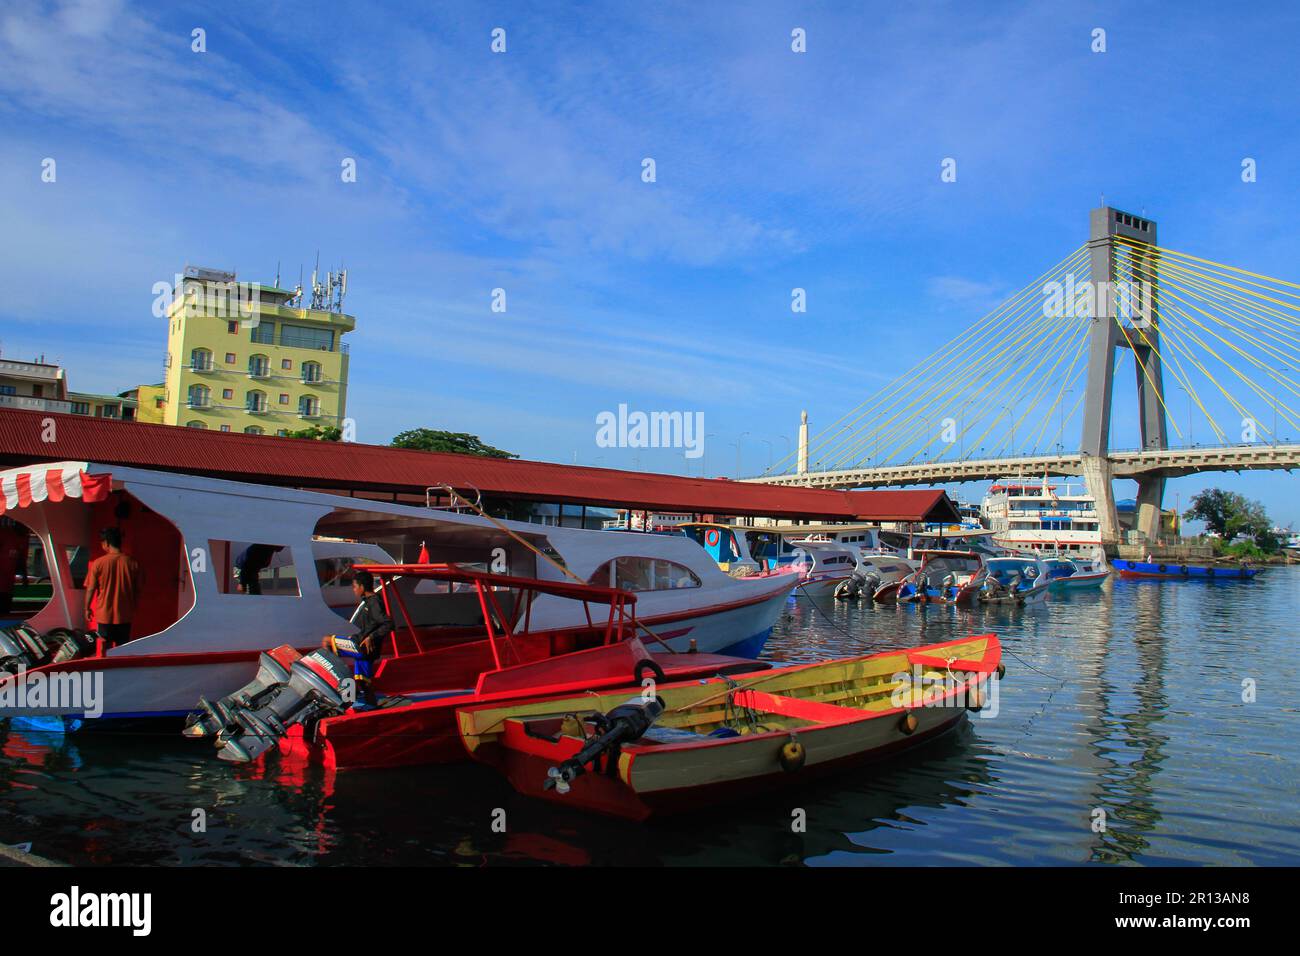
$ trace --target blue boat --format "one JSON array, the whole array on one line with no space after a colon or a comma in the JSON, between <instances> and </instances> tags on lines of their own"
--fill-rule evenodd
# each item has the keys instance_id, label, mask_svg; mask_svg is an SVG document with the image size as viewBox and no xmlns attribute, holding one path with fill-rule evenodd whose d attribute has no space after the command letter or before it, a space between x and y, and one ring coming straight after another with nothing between
<instances>
[{"instance_id":1,"label":"blue boat","mask_svg":"<svg viewBox=\"0 0 1300 956\"><path fill-rule=\"evenodd\" d=\"M1196 579L1200 580L1215 579L1251 579L1258 573L1258 569L1247 567L1203 567L1174 563L1119 561L1112 566L1124 578Z\"/></svg>"}]
</instances>

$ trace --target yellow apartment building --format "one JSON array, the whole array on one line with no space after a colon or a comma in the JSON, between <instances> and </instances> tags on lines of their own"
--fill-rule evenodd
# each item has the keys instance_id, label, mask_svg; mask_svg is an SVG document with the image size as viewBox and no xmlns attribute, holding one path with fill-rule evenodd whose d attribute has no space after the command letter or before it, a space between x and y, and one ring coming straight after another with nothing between
<instances>
[{"instance_id":1,"label":"yellow apartment building","mask_svg":"<svg viewBox=\"0 0 1300 956\"><path fill-rule=\"evenodd\" d=\"M283 434L315 425L340 426L345 418L349 354L343 336L355 328L355 318L342 312L342 296L333 290L347 287L331 274L329 287L314 283L310 307L299 306L303 292L238 281L234 273L186 266L180 288L167 309L169 328L161 421L167 424L253 434ZM142 386L138 397L141 420L152 420L159 396Z\"/></svg>"}]
</instances>

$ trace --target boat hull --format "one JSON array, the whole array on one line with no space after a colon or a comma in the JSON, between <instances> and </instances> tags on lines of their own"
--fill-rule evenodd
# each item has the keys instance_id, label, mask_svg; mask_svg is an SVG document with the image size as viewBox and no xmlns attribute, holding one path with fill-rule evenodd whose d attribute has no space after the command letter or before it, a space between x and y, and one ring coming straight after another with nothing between
<instances>
[{"instance_id":1,"label":"boat hull","mask_svg":"<svg viewBox=\"0 0 1300 956\"><path fill-rule=\"evenodd\" d=\"M698 764L671 769L654 767L652 757L640 756L632 763L630 784L603 773L589 773L574 783L582 787L579 806L602 814L640 822L762 796L805 785L830 775L885 760L929 743L955 730L966 718L964 709L950 708L946 714L936 709L923 718L922 725L911 736L901 737L890 722L866 721L852 725L799 731L798 738L807 755L806 764L796 772L783 771L777 757L782 742L756 738L738 745L724 740L720 746L701 752ZM503 753L496 765L518 792L559 805L575 805L573 794L563 795L543 787L549 769L557 761L552 757L510 750ZM688 786L659 785L672 777L695 780ZM717 778L699 783L704 773Z\"/></svg>"},{"instance_id":2,"label":"boat hull","mask_svg":"<svg viewBox=\"0 0 1300 956\"><path fill-rule=\"evenodd\" d=\"M1204 567L1147 562L1119 561L1114 564L1115 571L1123 578L1152 578L1182 580L1228 580L1253 578L1257 573L1256 568L1226 568Z\"/></svg>"},{"instance_id":3,"label":"boat hull","mask_svg":"<svg viewBox=\"0 0 1300 956\"><path fill-rule=\"evenodd\" d=\"M106 720L149 718L181 718L193 711L201 697L215 701L246 685L256 675L261 649L202 653L146 654L123 653L131 644L108 656L82 659L37 668L27 672L29 680L35 674L81 675L76 679L97 689L93 704L96 714L87 714L87 700L63 701L59 705L23 709L23 714ZM773 575L770 586L746 600L648 618L642 622L674 650L754 658L759 655L794 586L794 575ZM389 688L390 692L433 691L441 687L404 685ZM316 648L317 642L296 646L303 654Z\"/></svg>"}]
</instances>

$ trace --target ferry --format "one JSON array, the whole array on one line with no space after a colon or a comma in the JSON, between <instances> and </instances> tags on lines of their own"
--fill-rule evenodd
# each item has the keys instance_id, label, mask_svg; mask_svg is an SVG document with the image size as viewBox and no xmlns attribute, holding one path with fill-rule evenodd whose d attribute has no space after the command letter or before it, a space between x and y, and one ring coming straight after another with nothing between
<instances>
[{"instance_id":1,"label":"ferry","mask_svg":"<svg viewBox=\"0 0 1300 956\"><path fill-rule=\"evenodd\" d=\"M218 699L247 684L256 674L260 652L285 644L304 651L315 649L324 635L356 633L330 582L345 560L428 560L540 580L569 581L559 564L588 583L638 592L638 620L673 649L757 657L798 578L792 572L733 579L692 542L664 535L629 535L490 519L478 514L126 467L69 461L0 471L0 510L36 534L51 574L51 600L24 624L54 644L46 664L0 659L0 669L78 673L103 685L95 716L114 718L184 717L200 698ZM85 639L86 591L69 558L80 550L99 554L98 530L111 525L123 531L124 551L139 561L147 587L133 622L133 639L108 651L79 645ZM454 635L479 623L482 611L473 593L423 581L410 596L416 623ZM533 627L559 633L587 629L591 622L572 603L542 593L530 609ZM272 545L281 557L259 571L257 594L240 587L235 561L252 544ZM78 718L88 709L73 702L32 712ZM368 546L349 556L321 543L330 539Z\"/></svg>"},{"instance_id":2,"label":"ferry","mask_svg":"<svg viewBox=\"0 0 1300 956\"><path fill-rule=\"evenodd\" d=\"M992 485L981 506L981 515L997 545L1012 551L1063 554L1091 553L1102 544L1096 501L1081 484L1051 483L1046 477L1036 479L1019 476L1000 480Z\"/></svg>"}]
</instances>

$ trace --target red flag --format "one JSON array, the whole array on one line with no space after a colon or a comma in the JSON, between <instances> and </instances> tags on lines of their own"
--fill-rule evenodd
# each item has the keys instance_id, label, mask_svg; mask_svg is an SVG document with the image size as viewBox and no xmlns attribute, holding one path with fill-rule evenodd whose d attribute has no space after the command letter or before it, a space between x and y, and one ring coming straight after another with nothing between
<instances>
[{"instance_id":1,"label":"red flag","mask_svg":"<svg viewBox=\"0 0 1300 956\"><path fill-rule=\"evenodd\" d=\"M423 541L421 547L417 561L418 564L431 564L431 558Z\"/></svg>"}]
</instances>

